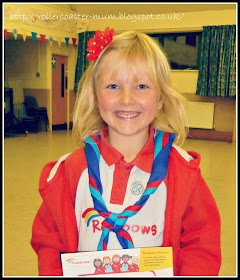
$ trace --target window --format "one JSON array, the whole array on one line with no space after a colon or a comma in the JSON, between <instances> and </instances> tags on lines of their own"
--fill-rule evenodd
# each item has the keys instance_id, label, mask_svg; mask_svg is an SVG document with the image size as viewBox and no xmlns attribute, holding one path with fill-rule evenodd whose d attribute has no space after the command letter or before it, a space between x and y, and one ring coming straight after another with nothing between
<instances>
[{"instance_id":1,"label":"window","mask_svg":"<svg viewBox=\"0 0 240 280\"><path fill-rule=\"evenodd\" d=\"M155 38L163 48L169 60L172 69L199 69L199 50L201 39L201 32L197 32L193 33L173 33L163 34L161 33L147 34L151 37Z\"/></svg>"}]
</instances>

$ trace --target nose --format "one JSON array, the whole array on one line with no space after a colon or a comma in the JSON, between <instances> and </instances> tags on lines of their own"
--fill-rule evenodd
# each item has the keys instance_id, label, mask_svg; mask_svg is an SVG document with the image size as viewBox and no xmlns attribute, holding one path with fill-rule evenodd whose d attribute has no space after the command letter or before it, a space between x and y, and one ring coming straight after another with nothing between
<instances>
[{"instance_id":1,"label":"nose","mask_svg":"<svg viewBox=\"0 0 240 280\"><path fill-rule=\"evenodd\" d=\"M121 91L120 95L120 99L119 102L124 105L129 106L127 105L131 105L135 103L135 99L133 90L132 89L128 87L124 87Z\"/></svg>"}]
</instances>

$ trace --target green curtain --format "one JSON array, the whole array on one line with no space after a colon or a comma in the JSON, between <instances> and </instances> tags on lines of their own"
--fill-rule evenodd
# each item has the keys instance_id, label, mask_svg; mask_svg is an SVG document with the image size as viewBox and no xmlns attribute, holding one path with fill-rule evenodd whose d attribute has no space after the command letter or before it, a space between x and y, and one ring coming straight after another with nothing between
<instances>
[{"instance_id":1,"label":"green curtain","mask_svg":"<svg viewBox=\"0 0 240 280\"><path fill-rule=\"evenodd\" d=\"M232 97L236 96L236 25L224 25L222 26L203 26L202 40L201 44L200 53L200 61L196 95L208 96Z\"/></svg>"},{"instance_id":2,"label":"green curtain","mask_svg":"<svg viewBox=\"0 0 240 280\"><path fill-rule=\"evenodd\" d=\"M74 91L77 92L78 88L78 84L83 74L87 68L89 64L89 62L86 56L88 52L86 51L87 47L87 44L90 38L94 37L95 33L95 31L85 31L87 32L79 33L78 53L77 62L75 72L75 78L74 87Z\"/></svg>"}]
</instances>

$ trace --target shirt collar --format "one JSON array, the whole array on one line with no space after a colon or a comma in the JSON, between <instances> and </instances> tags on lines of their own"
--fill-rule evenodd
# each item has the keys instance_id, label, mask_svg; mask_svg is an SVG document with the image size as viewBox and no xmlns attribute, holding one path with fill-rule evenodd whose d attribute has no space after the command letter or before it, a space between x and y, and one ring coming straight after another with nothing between
<instances>
[{"instance_id":1,"label":"shirt collar","mask_svg":"<svg viewBox=\"0 0 240 280\"><path fill-rule=\"evenodd\" d=\"M100 131L101 135L101 152L102 156L106 163L110 166L118 162L123 162L123 164L127 167L137 166L137 167L145 172L150 173L151 173L152 165L154 158L154 146L155 148L154 140L154 136L153 129L151 126L149 129L149 137L147 142L143 148L132 162L128 163L127 164L124 160L124 156L107 142L106 137L108 134L108 128L106 127Z\"/></svg>"}]
</instances>

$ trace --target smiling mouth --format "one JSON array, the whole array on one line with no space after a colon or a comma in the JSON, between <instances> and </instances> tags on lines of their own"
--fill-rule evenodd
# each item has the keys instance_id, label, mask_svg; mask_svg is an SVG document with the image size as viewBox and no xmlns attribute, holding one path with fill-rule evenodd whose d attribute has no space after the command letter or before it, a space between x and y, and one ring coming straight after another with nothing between
<instances>
[{"instance_id":1,"label":"smiling mouth","mask_svg":"<svg viewBox=\"0 0 240 280\"><path fill-rule=\"evenodd\" d=\"M128 119L137 117L140 113L141 112L136 112L122 111L118 111L114 113L120 118Z\"/></svg>"}]
</instances>

